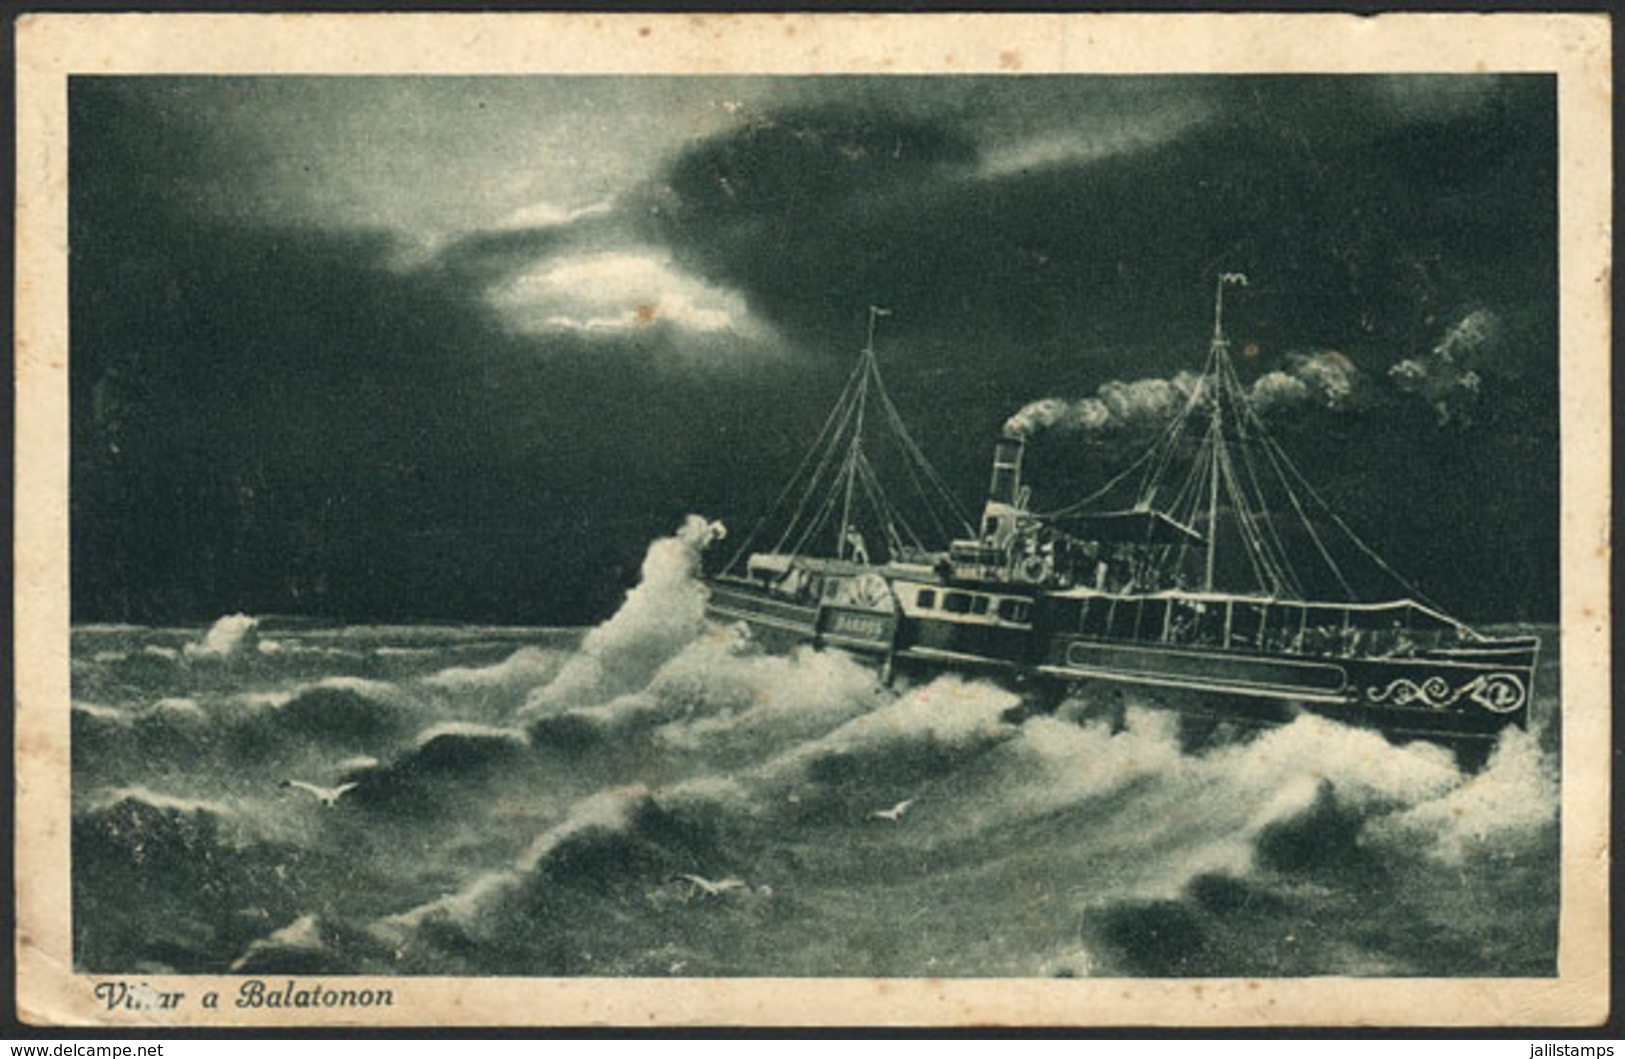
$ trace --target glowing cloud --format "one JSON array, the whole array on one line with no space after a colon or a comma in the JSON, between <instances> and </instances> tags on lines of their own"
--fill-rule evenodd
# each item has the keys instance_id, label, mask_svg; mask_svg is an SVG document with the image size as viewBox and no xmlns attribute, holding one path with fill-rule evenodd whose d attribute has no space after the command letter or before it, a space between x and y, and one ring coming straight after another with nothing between
<instances>
[{"instance_id":1,"label":"glowing cloud","mask_svg":"<svg viewBox=\"0 0 1625 1059\"><path fill-rule=\"evenodd\" d=\"M622 336L659 325L701 335L749 330L748 313L742 297L734 291L714 287L677 269L658 251L641 248L635 251L601 253L546 262L499 287L491 296L492 303L519 329L533 333L562 332Z\"/></svg>"},{"instance_id":2,"label":"glowing cloud","mask_svg":"<svg viewBox=\"0 0 1625 1059\"><path fill-rule=\"evenodd\" d=\"M566 209L550 202L540 201L517 209L500 220L492 227L496 231L510 231L543 228L565 227L587 218L608 215L613 209L613 201L602 201L572 209Z\"/></svg>"}]
</instances>

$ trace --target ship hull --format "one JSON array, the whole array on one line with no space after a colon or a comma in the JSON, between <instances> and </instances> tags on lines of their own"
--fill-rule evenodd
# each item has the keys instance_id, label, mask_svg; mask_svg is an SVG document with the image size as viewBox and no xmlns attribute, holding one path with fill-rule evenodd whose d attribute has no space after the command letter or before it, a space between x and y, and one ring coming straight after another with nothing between
<instances>
[{"instance_id":1,"label":"ship hull","mask_svg":"<svg viewBox=\"0 0 1625 1059\"><path fill-rule=\"evenodd\" d=\"M899 632L897 615L869 607L781 599L754 585L713 580L708 585L709 594L705 611L707 619L722 625L744 624L757 642L772 650L783 650L802 645L839 648L865 657L884 657L892 652Z\"/></svg>"},{"instance_id":2,"label":"ship hull","mask_svg":"<svg viewBox=\"0 0 1625 1059\"><path fill-rule=\"evenodd\" d=\"M1085 636L1044 627L1045 600L1037 598L1038 622L1022 623L998 619L999 605L1015 599L1007 586L989 590L985 614L946 614L917 606L923 593L979 592L891 580L889 598L857 606L818 599L786 600L760 584L722 579L710 581L706 615L713 623L747 626L753 639L772 651L804 645L837 648L880 664L888 679L895 670L923 675L947 670L1008 679L1054 702L1081 685L1154 689L1153 702L1192 712L1220 715L1255 724L1281 724L1307 712L1400 738L1420 737L1447 743L1490 740L1508 726L1527 727L1538 642L1532 638L1487 639L1455 648L1392 656L1303 654Z\"/></svg>"},{"instance_id":3,"label":"ship hull","mask_svg":"<svg viewBox=\"0 0 1625 1059\"><path fill-rule=\"evenodd\" d=\"M1045 679L1066 685L1096 683L1140 686L1184 693L1225 707L1225 712L1267 723L1281 723L1307 711L1349 724L1395 734L1444 740L1491 739L1508 726L1528 727L1531 682L1539 643L1532 639L1495 641L1496 649L1475 655L1448 655L1395 658L1341 657L1295 657L1230 650L1194 650L1158 644L1108 643L1062 636L1053 638L1044 662L1036 668Z\"/></svg>"}]
</instances>

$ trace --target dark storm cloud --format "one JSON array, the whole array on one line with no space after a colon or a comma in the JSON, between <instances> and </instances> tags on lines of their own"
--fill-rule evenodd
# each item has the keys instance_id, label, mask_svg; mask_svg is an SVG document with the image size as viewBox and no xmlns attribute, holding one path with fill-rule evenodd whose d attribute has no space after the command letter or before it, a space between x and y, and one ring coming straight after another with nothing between
<instances>
[{"instance_id":1,"label":"dark storm cloud","mask_svg":"<svg viewBox=\"0 0 1625 1059\"><path fill-rule=\"evenodd\" d=\"M233 611L306 610L339 615L476 616L565 621L612 606L653 526L669 525L693 502L716 502L720 484L696 500L684 494L718 460L714 442L692 424L738 395L726 379L712 386L703 363L676 380L660 372L678 335L655 326L617 340L606 371L604 337L519 335L487 301L495 280L592 240L607 219L584 217L565 227L489 231L454 243L437 259L411 265L402 240L390 232L245 221L199 205L196 165L212 158L217 131L180 119L167 87L81 79L73 84L72 237L73 544L76 617L206 618ZM693 401L661 400L694 389Z\"/></svg>"},{"instance_id":2,"label":"dark storm cloud","mask_svg":"<svg viewBox=\"0 0 1625 1059\"><path fill-rule=\"evenodd\" d=\"M646 541L692 509L748 526L798 459L863 336L865 306L892 308L878 339L887 376L917 435L970 504L983 477L988 442L1008 416L1036 398L1086 399L1107 382L1162 378L1199 367L1215 270L1246 270L1254 286L1232 293L1227 315L1250 385L1329 350L1395 394L1379 409L1281 425L1332 498L1363 511L1413 573L1472 554L1478 569L1506 554L1555 556L1555 130L1551 81L1538 78L1012 78L610 82L263 81L75 80L71 93L75 615L206 617L245 608L574 621L612 605ZM1456 604L1498 614L1551 609L1545 564L1511 563L1529 575L1463 588ZM1107 454L1054 445L1033 454L1039 487L1057 503L1082 494ZM1474 312L1494 315L1495 337L1446 365L1434 351ZM412 113L401 179L389 177L394 141L368 132L375 122ZM1521 487L1494 498L1505 517L1485 524L1483 466ZM685 123L650 118L667 96L693 108ZM624 147L603 131L636 110ZM577 154L592 179L566 180Z\"/></svg>"},{"instance_id":3,"label":"dark storm cloud","mask_svg":"<svg viewBox=\"0 0 1625 1059\"><path fill-rule=\"evenodd\" d=\"M682 225L689 216L725 223L761 218L797 220L835 204L845 205L869 192L889 193L946 171L963 170L976 160L976 148L964 135L945 125L863 109L827 105L753 117L732 133L701 142L683 153L672 163L665 184L673 197L664 210L675 225Z\"/></svg>"},{"instance_id":4,"label":"dark storm cloud","mask_svg":"<svg viewBox=\"0 0 1625 1059\"><path fill-rule=\"evenodd\" d=\"M1449 121L1401 120L1386 81L1352 84L1299 77L1184 80L1183 106L1164 88L1165 109L1188 115L1204 99L1211 116L1174 123L1163 137L1091 152L1094 126L1117 124L1109 112L1078 107L1068 128L1032 131L1027 141L969 144L954 117L896 116L869 92L862 102L769 116L691 148L670 165L651 212L660 235L705 274L740 286L790 325L822 337L845 305L881 299L908 319L1020 351L1118 345L1126 358L1184 339L1203 315L1213 270L1242 266L1261 277L1270 338L1331 346L1353 335L1387 338L1396 357L1429 338L1408 333L1462 299L1468 280L1514 279L1488 267L1485 250L1507 259L1519 279L1537 278L1551 247L1526 244L1550 199L1549 131L1543 136L1542 94L1486 85ZM1047 96L1067 79L1032 78L983 86L1008 113L1053 112ZM1076 139L1075 153L1056 148L1029 166L1019 161L1034 143L1056 145L1063 131ZM1502 131L1510 124L1530 135L1509 144Z\"/></svg>"},{"instance_id":5,"label":"dark storm cloud","mask_svg":"<svg viewBox=\"0 0 1625 1059\"><path fill-rule=\"evenodd\" d=\"M857 331L851 306L887 305L883 345L890 380L954 481L978 481L988 440L1009 415L1038 397L1087 398L1104 385L1126 388L1200 367L1216 271L1247 271L1254 285L1231 294L1228 318L1246 383L1270 390L1332 356L1370 399L1318 402L1343 413L1333 420L1300 416L1279 427L1324 489L1355 510L1357 525L1414 572L1463 554L1493 554L1496 534L1514 532L1532 553L1555 557L1555 451L1542 442L1555 418L1555 182L1551 82L1538 78L1255 78L1111 79L1111 92L1071 94L1063 121L1048 93L1069 94L1065 78L959 81L960 94L935 117L905 83L890 99L832 84L825 107L767 115L751 125L694 146L667 167L648 218L689 269L737 288L800 344L841 359ZM1109 450L1081 454L1058 444L1034 457L1050 464L1035 486L1059 504L1098 485ZM1488 312L1506 325L1480 368L1445 370L1434 352L1462 322ZM1518 511L1492 532L1463 486L1491 465L1520 486L1496 499ZM1552 596L1533 579L1445 589L1504 613ZM1154 136L1126 137L1108 103L1133 96L1137 81L1156 102L1140 109ZM888 138L907 155L910 138L960 147L923 153L913 166L875 164L874 149ZM1020 132L992 133L992 113L1038 115ZM1441 435L1442 408L1472 404L1476 418ZM1419 472L1404 451L1428 454L1431 468Z\"/></svg>"}]
</instances>

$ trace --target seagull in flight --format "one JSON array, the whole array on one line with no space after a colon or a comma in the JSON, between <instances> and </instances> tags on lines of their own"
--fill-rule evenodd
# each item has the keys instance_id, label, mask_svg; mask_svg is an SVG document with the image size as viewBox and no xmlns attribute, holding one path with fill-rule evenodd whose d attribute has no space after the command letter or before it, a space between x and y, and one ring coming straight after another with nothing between
<instances>
[{"instance_id":1,"label":"seagull in flight","mask_svg":"<svg viewBox=\"0 0 1625 1059\"><path fill-rule=\"evenodd\" d=\"M689 883L691 888L688 899L692 901L695 897L718 898L729 892L746 889L746 884L740 879L732 877L719 880L710 880L696 874L680 873L673 878Z\"/></svg>"},{"instance_id":2,"label":"seagull in flight","mask_svg":"<svg viewBox=\"0 0 1625 1059\"><path fill-rule=\"evenodd\" d=\"M879 809L872 811L868 814L868 819L887 820L897 824L916 799L906 799L887 809Z\"/></svg>"},{"instance_id":3,"label":"seagull in flight","mask_svg":"<svg viewBox=\"0 0 1625 1059\"><path fill-rule=\"evenodd\" d=\"M336 787L324 787L301 780L289 779L281 782L280 787L303 790L314 797L329 809L334 808L339 798L359 786L359 782L348 782Z\"/></svg>"}]
</instances>

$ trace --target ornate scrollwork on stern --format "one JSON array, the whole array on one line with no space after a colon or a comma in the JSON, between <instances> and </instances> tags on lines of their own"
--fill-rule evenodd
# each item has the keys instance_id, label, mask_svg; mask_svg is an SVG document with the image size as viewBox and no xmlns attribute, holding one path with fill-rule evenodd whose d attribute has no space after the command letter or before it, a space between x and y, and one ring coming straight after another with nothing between
<instances>
[{"instance_id":1,"label":"ornate scrollwork on stern","mask_svg":"<svg viewBox=\"0 0 1625 1059\"><path fill-rule=\"evenodd\" d=\"M1460 697L1461 692L1454 692L1442 677L1432 676L1419 683L1406 678L1393 679L1385 688L1368 687L1366 691L1367 699L1374 703L1404 706L1419 702L1423 705L1437 709L1446 708Z\"/></svg>"},{"instance_id":2,"label":"ornate scrollwork on stern","mask_svg":"<svg viewBox=\"0 0 1625 1059\"><path fill-rule=\"evenodd\" d=\"M1405 678L1396 678L1382 688L1368 687L1365 696L1372 703L1402 706L1417 704L1440 710L1449 708L1465 697L1493 713L1512 713L1525 704L1527 693L1523 680L1515 674L1499 672L1479 675L1454 688L1444 677L1435 675L1418 682Z\"/></svg>"},{"instance_id":3,"label":"ornate scrollwork on stern","mask_svg":"<svg viewBox=\"0 0 1625 1059\"><path fill-rule=\"evenodd\" d=\"M1479 685L1469 693L1472 700L1487 710L1497 713L1511 713L1523 706L1527 698L1527 692L1523 680L1515 675L1507 673L1494 673L1477 679L1474 683Z\"/></svg>"}]
</instances>

